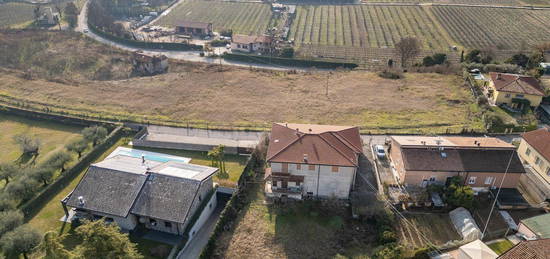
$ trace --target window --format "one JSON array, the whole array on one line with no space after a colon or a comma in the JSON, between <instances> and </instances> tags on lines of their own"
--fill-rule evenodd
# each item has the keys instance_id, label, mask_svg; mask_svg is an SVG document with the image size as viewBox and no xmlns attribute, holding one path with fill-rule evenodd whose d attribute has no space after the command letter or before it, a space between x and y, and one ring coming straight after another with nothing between
<instances>
[{"instance_id":1,"label":"window","mask_svg":"<svg viewBox=\"0 0 550 259\"><path fill-rule=\"evenodd\" d=\"M485 180L485 184L487 185L491 185L494 181L495 177L486 177Z\"/></svg>"},{"instance_id":2,"label":"window","mask_svg":"<svg viewBox=\"0 0 550 259\"><path fill-rule=\"evenodd\" d=\"M332 166L332 170L330 171L334 172L338 172L339 171L339 167L337 166Z\"/></svg>"},{"instance_id":3,"label":"window","mask_svg":"<svg viewBox=\"0 0 550 259\"><path fill-rule=\"evenodd\" d=\"M526 155L529 156L531 152L530 148L527 148L525 152Z\"/></svg>"},{"instance_id":4,"label":"window","mask_svg":"<svg viewBox=\"0 0 550 259\"><path fill-rule=\"evenodd\" d=\"M199 201L202 201L202 198L200 194L198 198L199 198Z\"/></svg>"},{"instance_id":5,"label":"window","mask_svg":"<svg viewBox=\"0 0 550 259\"><path fill-rule=\"evenodd\" d=\"M436 178L435 176L431 176L429 179L430 182L435 182Z\"/></svg>"},{"instance_id":6,"label":"window","mask_svg":"<svg viewBox=\"0 0 550 259\"><path fill-rule=\"evenodd\" d=\"M172 226L171 222L164 222L164 226L167 228L171 228Z\"/></svg>"},{"instance_id":7,"label":"window","mask_svg":"<svg viewBox=\"0 0 550 259\"><path fill-rule=\"evenodd\" d=\"M115 220L114 219L110 217L106 217L105 220L106 223L111 223Z\"/></svg>"},{"instance_id":8,"label":"window","mask_svg":"<svg viewBox=\"0 0 550 259\"><path fill-rule=\"evenodd\" d=\"M297 170L301 170L301 164L296 164L296 168Z\"/></svg>"},{"instance_id":9,"label":"window","mask_svg":"<svg viewBox=\"0 0 550 259\"><path fill-rule=\"evenodd\" d=\"M519 98L524 98L524 95L522 94L516 94L516 97Z\"/></svg>"},{"instance_id":10,"label":"window","mask_svg":"<svg viewBox=\"0 0 550 259\"><path fill-rule=\"evenodd\" d=\"M535 160L535 164L538 165L540 165L542 161L540 158L540 157L537 156Z\"/></svg>"},{"instance_id":11,"label":"window","mask_svg":"<svg viewBox=\"0 0 550 259\"><path fill-rule=\"evenodd\" d=\"M277 181L273 181L273 182L272 186L275 187L277 187Z\"/></svg>"},{"instance_id":12,"label":"window","mask_svg":"<svg viewBox=\"0 0 550 259\"><path fill-rule=\"evenodd\" d=\"M308 170L315 170L315 165L308 165Z\"/></svg>"},{"instance_id":13,"label":"window","mask_svg":"<svg viewBox=\"0 0 550 259\"><path fill-rule=\"evenodd\" d=\"M151 219L150 217L149 222L152 226L156 226L157 225L157 221L155 219Z\"/></svg>"},{"instance_id":14,"label":"window","mask_svg":"<svg viewBox=\"0 0 550 259\"><path fill-rule=\"evenodd\" d=\"M505 98L510 98L511 96L511 94L507 94L506 93Z\"/></svg>"},{"instance_id":15,"label":"window","mask_svg":"<svg viewBox=\"0 0 550 259\"><path fill-rule=\"evenodd\" d=\"M469 184L475 184L476 180L477 177L470 177L468 183Z\"/></svg>"}]
</instances>

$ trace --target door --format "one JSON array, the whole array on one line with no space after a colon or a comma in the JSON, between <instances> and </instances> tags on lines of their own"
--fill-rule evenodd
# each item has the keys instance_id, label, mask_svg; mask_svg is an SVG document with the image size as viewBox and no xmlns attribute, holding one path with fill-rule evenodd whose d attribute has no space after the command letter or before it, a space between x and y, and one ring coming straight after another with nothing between
<instances>
[{"instance_id":1,"label":"door","mask_svg":"<svg viewBox=\"0 0 550 259\"><path fill-rule=\"evenodd\" d=\"M288 182L285 180L283 180L282 183L282 188L286 189L287 187L288 189Z\"/></svg>"}]
</instances>

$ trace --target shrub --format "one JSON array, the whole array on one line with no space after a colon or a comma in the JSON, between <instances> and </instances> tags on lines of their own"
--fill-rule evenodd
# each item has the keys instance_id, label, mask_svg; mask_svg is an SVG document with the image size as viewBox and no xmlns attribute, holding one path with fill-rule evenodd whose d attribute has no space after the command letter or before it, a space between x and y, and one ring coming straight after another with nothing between
<instances>
[{"instance_id":1,"label":"shrub","mask_svg":"<svg viewBox=\"0 0 550 259\"><path fill-rule=\"evenodd\" d=\"M27 200L33 197L38 188L39 183L34 179L26 175L25 175L11 182L6 188L6 192L15 200Z\"/></svg>"},{"instance_id":2,"label":"shrub","mask_svg":"<svg viewBox=\"0 0 550 259\"><path fill-rule=\"evenodd\" d=\"M24 216L22 212L18 210L8 210L10 211L6 211L0 212L0 236L4 235L7 232L11 231L16 228L23 224Z\"/></svg>"},{"instance_id":3,"label":"shrub","mask_svg":"<svg viewBox=\"0 0 550 259\"><path fill-rule=\"evenodd\" d=\"M283 48L280 54L280 57L287 58L293 58L295 53L295 50L291 47L285 47L287 48Z\"/></svg>"},{"instance_id":4,"label":"shrub","mask_svg":"<svg viewBox=\"0 0 550 259\"><path fill-rule=\"evenodd\" d=\"M21 151L25 154L29 154L36 155L39 153L39 149L41 144L40 140L29 135L25 134L21 134L14 136L14 140L20 147Z\"/></svg>"},{"instance_id":5,"label":"shrub","mask_svg":"<svg viewBox=\"0 0 550 259\"><path fill-rule=\"evenodd\" d=\"M474 200L474 193L471 187L463 185L461 177L455 176L450 180L446 190L446 200L449 204L453 206L458 207L472 208Z\"/></svg>"},{"instance_id":6,"label":"shrub","mask_svg":"<svg viewBox=\"0 0 550 259\"><path fill-rule=\"evenodd\" d=\"M210 42L210 46L216 47L220 47L225 46L228 44L230 44L230 41L226 40L213 40Z\"/></svg>"},{"instance_id":7,"label":"shrub","mask_svg":"<svg viewBox=\"0 0 550 259\"><path fill-rule=\"evenodd\" d=\"M23 225L18 227L12 231L5 234L0 240L0 245L5 252L9 255L15 258L19 256L17 255L23 254L24 258L27 258L27 254L30 252L40 244L42 237L40 233L29 225Z\"/></svg>"},{"instance_id":8,"label":"shrub","mask_svg":"<svg viewBox=\"0 0 550 259\"><path fill-rule=\"evenodd\" d=\"M423 60L422 64L424 65L422 66L427 66L427 67L431 66L444 64L446 62L447 58L446 54L441 53L437 53L432 56L426 56Z\"/></svg>"},{"instance_id":9,"label":"shrub","mask_svg":"<svg viewBox=\"0 0 550 259\"><path fill-rule=\"evenodd\" d=\"M395 243L389 243L377 248L376 249L374 253L373 252L372 258L379 259L397 259L402 258L403 254L402 248L398 245Z\"/></svg>"},{"instance_id":10,"label":"shrub","mask_svg":"<svg viewBox=\"0 0 550 259\"><path fill-rule=\"evenodd\" d=\"M403 74L401 72L392 70L385 70L383 71L378 73L379 76L383 78L390 79L399 79L403 78Z\"/></svg>"}]
</instances>

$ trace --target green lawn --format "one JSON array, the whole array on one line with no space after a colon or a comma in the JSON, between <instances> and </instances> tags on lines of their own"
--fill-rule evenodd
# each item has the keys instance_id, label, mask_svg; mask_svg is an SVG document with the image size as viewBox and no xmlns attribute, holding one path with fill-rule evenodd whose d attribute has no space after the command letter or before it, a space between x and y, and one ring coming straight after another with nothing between
<instances>
[{"instance_id":1,"label":"green lawn","mask_svg":"<svg viewBox=\"0 0 550 259\"><path fill-rule=\"evenodd\" d=\"M488 245L493 251L500 255L507 251L515 245L510 241L508 240L504 240L502 241L496 242Z\"/></svg>"},{"instance_id":2,"label":"green lawn","mask_svg":"<svg viewBox=\"0 0 550 259\"><path fill-rule=\"evenodd\" d=\"M40 153L38 157L38 161L42 160L55 151L61 150L67 143L80 136L81 127L63 124L52 121L36 120L10 115L0 114L0 147L0 162L4 162L15 161L20 157L22 153L19 147L14 140L14 136L21 134L28 134L40 140L41 144Z\"/></svg>"},{"instance_id":3,"label":"green lawn","mask_svg":"<svg viewBox=\"0 0 550 259\"><path fill-rule=\"evenodd\" d=\"M238 155L232 155L226 154L226 168L228 172L227 176L219 173L214 176L214 181L218 183L223 186L230 187L234 187L236 184L246 164L247 157ZM207 152L196 151L180 150L168 149L152 148L136 147L136 149L140 149L149 151L162 153L191 158L191 163L200 165L211 166L211 162L207 156Z\"/></svg>"}]
</instances>

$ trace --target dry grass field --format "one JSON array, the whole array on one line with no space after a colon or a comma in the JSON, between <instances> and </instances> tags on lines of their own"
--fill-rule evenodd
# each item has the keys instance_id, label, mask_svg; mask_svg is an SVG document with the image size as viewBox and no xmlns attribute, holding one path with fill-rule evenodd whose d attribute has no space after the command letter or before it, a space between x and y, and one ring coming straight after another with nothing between
<instances>
[{"instance_id":1,"label":"dry grass field","mask_svg":"<svg viewBox=\"0 0 550 259\"><path fill-rule=\"evenodd\" d=\"M34 6L30 4L24 3L9 2L7 3L0 4L0 28L5 27L12 26L24 23L33 20L33 12Z\"/></svg>"},{"instance_id":2,"label":"dry grass field","mask_svg":"<svg viewBox=\"0 0 550 259\"><path fill-rule=\"evenodd\" d=\"M342 72L301 72L297 73L254 71L242 68L225 67L221 73L218 66L197 64L178 67L179 71L157 76L108 81L83 81L77 84L47 81L41 79L27 80L17 73L0 73L0 100L7 101L14 99L53 110L58 109L80 115L97 115L105 117L146 121L175 121L184 125L188 122L209 122L211 127L217 124L258 125L268 126L270 122L285 121L310 123L359 125L366 132L405 132L409 133L459 131L463 128L479 128L476 116L469 111L473 98L457 76L434 74L406 74L405 79L393 80L380 78L377 74L360 71ZM324 94L328 87L328 96Z\"/></svg>"},{"instance_id":3,"label":"dry grass field","mask_svg":"<svg viewBox=\"0 0 550 259\"><path fill-rule=\"evenodd\" d=\"M266 204L263 191L263 184L252 184L246 198L245 206L234 220L233 227L228 231L223 232L217 240L213 258L323 258L365 258L373 249L375 242L374 226L352 220L344 208L327 208L318 206L311 202L281 204Z\"/></svg>"},{"instance_id":4,"label":"dry grass field","mask_svg":"<svg viewBox=\"0 0 550 259\"><path fill-rule=\"evenodd\" d=\"M79 33L37 30L0 30L0 68L13 69L26 72L26 77L34 78L34 77L77 82L90 79L99 80L129 78L131 71L131 61L128 53L96 42L84 36Z\"/></svg>"}]
</instances>

